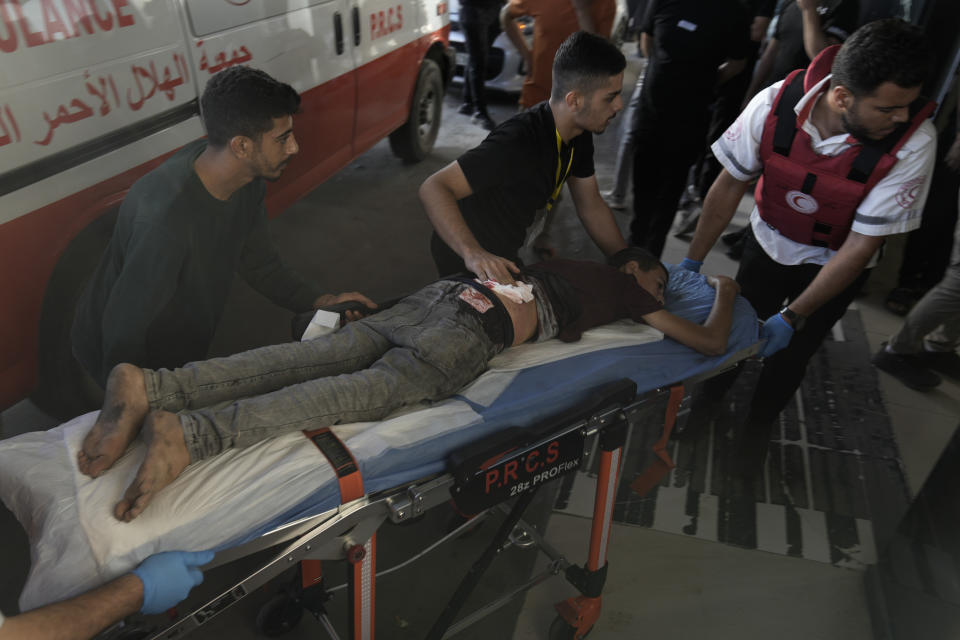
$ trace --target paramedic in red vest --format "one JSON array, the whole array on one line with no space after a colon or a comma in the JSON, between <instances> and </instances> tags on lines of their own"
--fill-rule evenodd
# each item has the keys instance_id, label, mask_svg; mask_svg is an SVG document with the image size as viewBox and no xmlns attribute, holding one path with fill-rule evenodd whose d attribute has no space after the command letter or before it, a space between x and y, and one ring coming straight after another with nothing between
<instances>
[{"instance_id":1,"label":"paramedic in red vest","mask_svg":"<svg viewBox=\"0 0 960 640\"><path fill-rule=\"evenodd\" d=\"M765 359L745 431L763 435L800 385L809 359L860 289L878 258L878 252L886 236L911 231L919 226L935 158L936 131L927 118L933 106L919 99L931 60L922 30L894 18L863 25L843 45L826 48L806 70L799 70L755 96L734 124L711 147L724 168L708 192L701 218L683 265L696 272L735 212L751 182L758 178L750 224L751 230L736 279L764 323L760 335L768 341L762 353Z\"/></svg>"}]
</instances>

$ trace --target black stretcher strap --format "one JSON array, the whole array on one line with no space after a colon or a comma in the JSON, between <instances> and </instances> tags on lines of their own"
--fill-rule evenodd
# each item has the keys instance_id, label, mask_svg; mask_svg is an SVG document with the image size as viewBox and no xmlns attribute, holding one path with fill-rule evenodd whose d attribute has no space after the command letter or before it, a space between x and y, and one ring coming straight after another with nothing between
<instances>
[{"instance_id":1,"label":"black stretcher strap","mask_svg":"<svg viewBox=\"0 0 960 640\"><path fill-rule=\"evenodd\" d=\"M359 468L353 456L339 438L327 427L315 430L303 432L309 438L326 458L335 472L338 480L341 496L341 505L362 497L365 493Z\"/></svg>"}]
</instances>

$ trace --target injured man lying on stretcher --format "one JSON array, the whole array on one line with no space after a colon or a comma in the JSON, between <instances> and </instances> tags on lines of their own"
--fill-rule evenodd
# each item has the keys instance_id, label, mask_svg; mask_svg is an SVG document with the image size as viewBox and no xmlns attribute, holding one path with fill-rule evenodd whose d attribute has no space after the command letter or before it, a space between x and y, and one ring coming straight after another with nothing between
<instances>
[{"instance_id":1,"label":"injured man lying on stretcher","mask_svg":"<svg viewBox=\"0 0 960 640\"><path fill-rule=\"evenodd\" d=\"M176 370L151 370L118 364L109 375L103 409L78 454L79 471L94 478L110 469L139 433L148 446L145 461L113 512L117 519L129 522L144 510L156 493L176 479L187 466L232 447L245 447L271 436L346 422L380 419L400 407L447 398L484 372L490 359L505 348L533 340L577 341L584 330L623 318L645 322L679 342L709 355L725 352L738 285L726 276L707 279L716 291L712 312L701 326L663 310L663 293L669 273L654 256L636 248L619 253L620 269L599 263L557 260L532 265L523 274L519 288L525 295L466 279L442 279L407 297L388 309L350 323L335 332L312 340L264 347L228 357L190 363Z\"/></svg>"}]
</instances>

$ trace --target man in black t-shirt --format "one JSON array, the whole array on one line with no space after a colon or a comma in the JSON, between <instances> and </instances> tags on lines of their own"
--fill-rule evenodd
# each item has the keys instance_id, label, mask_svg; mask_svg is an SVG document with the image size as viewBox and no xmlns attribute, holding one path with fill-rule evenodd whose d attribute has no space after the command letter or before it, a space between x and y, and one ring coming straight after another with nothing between
<instances>
[{"instance_id":1,"label":"man in black t-shirt","mask_svg":"<svg viewBox=\"0 0 960 640\"><path fill-rule=\"evenodd\" d=\"M426 179L420 189L420 198L435 230L430 247L441 276L468 270L481 278L511 283L518 272L518 251L539 209L552 208L564 183L568 186L578 214L592 240L608 256L627 246L610 210L600 196L594 171L592 134L603 132L611 119L622 109L621 90L625 60L618 48L605 39L585 32L576 32L562 44L554 59L552 99L537 105L501 124L478 146Z\"/></svg>"}]
</instances>

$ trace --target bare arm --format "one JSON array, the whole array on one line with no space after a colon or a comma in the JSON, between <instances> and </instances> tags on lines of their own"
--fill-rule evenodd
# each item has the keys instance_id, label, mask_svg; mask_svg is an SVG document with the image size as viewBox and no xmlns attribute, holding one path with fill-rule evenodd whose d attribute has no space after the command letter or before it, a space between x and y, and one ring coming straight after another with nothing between
<instances>
[{"instance_id":1,"label":"bare arm","mask_svg":"<svg viewBox=\"0 0 960 640\"><path fill-rule=\"evenodd\" d=\"M799 296L788 305L790 309L805 316L809 316L852 283L861 273L871 258L883 243L884 236L868 236L852 231L838 251L821 269L815 278Z\"/></svg>"},{"instance_id":2,"label":"bare arm","mask_svg":"<svg viewBox=\"0 0 960 640\"><path fill-rule=\"evenodd\" d=\"M960 132L958 132L955 137L953 143L945 155L945 162L949 168L956 172L960 172Z\"/></svg>"},{"instance_id":3,"label":"bare arm","mask_svg":"<svg viewBox=\"0 0 960 640\"><path fill-rule=\"evenodd\" d=\"M358 292L347 292L338 294L324 294L320 296L314 301L313 308L318 309L343 303L350 302L358 302L372 310L376 309L378 305L363 294ZM358 320L368 314L366 312L348 309L343 313L348 321Z\"/></svg>"},{"instance_id":4,"label":"bare arm","mask_svg":"<svg viewBox=\"0 0 960 640\"><path fill-rule=\"evenodd\" d=\"M644 321L669 337L705 355L721 355L726 352L729 335L732 324L733 303L740 288L735 281L725 276L708 277L708 281L715 289L715 299L711 312L702 326L663 310L644 315Z\"/></svg>"},{"instance_id":5,"label":"bare arm","mask_svg":"<svg viewBox=\"0 0 960 640\"><path fill-rule=\"evenodd\" d=\"M778 38L771 38L768 42L766 47L758 62L753 74L750 84L744 98L741 108L745 107L752 97L762 89L767 78L772 70L779 44Z\"/></svg>"},{"instance_id":6,"label":"bare arm","mask_svg":"<svg viewBox=\"0 0 960 640\"><path fill-rule=\"evenodd\" d=\"M944 160L948 167L954 171L960 173L960 98L957 101L957 129L953 143L946 153ZM955 78L955 82L960 81Z\"/></svg>"},{"instance_id":7,"label":"bare arm","mask_svg":"<svg viewBox=\"0 0 960 640\"><path fill-rule=\"evenodd\" d=\"M519 269L512 261L492 254L481 247L467 225L456 201L473 194L472 189L457 162L453 162L425 179L419 190L420 199L434 228L442 240L454 251L462 257L468 269L482 279L491 278L504 283L513 283L514 279L510 272L519 273Z\"/></svg>"},{"instance_id":8,"label":"bare arm","mask_svg":"<svg viewBox=\"0 0 960 640\"><path fill-rule=\"evenodd\" d=\"M750 27L750 37L752 41L759 43L763 41L772 18L769 16L758 15L753 17Z\"/></svg>"},{"instance_id":9,"label":"bare arm","mask_svg":"<svg viewBox=\"0 0 960 640\"><path fill-rule=\"evenodd\" d=\"M53 604L6 619L0 630L0 640L86 640L112 624L139 610L143 600L143 582L132 574L127 574L107 584L74 598Z\"/></svg>"},{"instance_id":10,"label":"bare arm","mask_svg":"<svg viewBox=\"0 0 960 640\"><path fill-rule=\"evenodd\" d=\"M501 27L508 38L520 54L524 61L524 67L529 75L532 69L532 54L516 23L515 18L520 16L516 14L509 2L501 8L500 17L500 21Z\"/></svg>"},{"instance_id":11,"label":"bare arm","mask_svg":"<svg viewBox=\"0 0 960 640\"><path fill-rule=\"evenodd\" d=\"M641 52L645 58L649 59L653 48L654 40L653 36L643 31L640 35L640 48Z\"/></svg>"},{"instance_id":12,"label":"bare arm","mask_svg":"<svg viewBox=\"0 0 960 640\"><path fill-rule=\"evenodd\" d=\"M606 37L610 34L598 34L596 30L591 11L593 0L571 0L573 6L576 12L579 28L585 31Z\"/></svg>"},{"instance_id":13,"label":"bare arm","mask_svg":"<svg viewBox=\"0 0 960 640\"><path fill-rule=\"evenodd\" d=\"M688 258L702 262L707 254L714 245L717 239L727 226L735 213L748 187L748 183L738 180L724 168L710 187L704 203L703 210L687 254Z\"/></svg>"},{"instance_id":14,"label":"bare arm","mask_svg":"<svg viewBox=\"0 0 960 640\"><path fill-rule=\"evenodd\" d=\"M588 234L594 242L603 252L608 257L627 246L613 215L609 207L600 195L595 175L584 179L571 176L567 182L578 216Z\"/></svg>"},{"instance_id":15,"label":"bare arm","mask_svg":"<svg viewBox=\"0 0 960 640\"><path fill-rule=\"evenodd\" d=\"M825 33L817 10L817 0L796 0L802 15L804 48L807 55L811 60L825 48L831 45L841 43L838 39Z\"/></svg>"}]
</instances>

